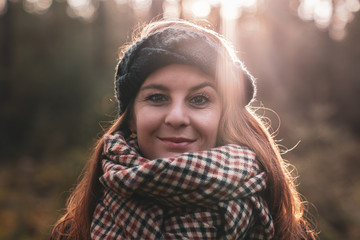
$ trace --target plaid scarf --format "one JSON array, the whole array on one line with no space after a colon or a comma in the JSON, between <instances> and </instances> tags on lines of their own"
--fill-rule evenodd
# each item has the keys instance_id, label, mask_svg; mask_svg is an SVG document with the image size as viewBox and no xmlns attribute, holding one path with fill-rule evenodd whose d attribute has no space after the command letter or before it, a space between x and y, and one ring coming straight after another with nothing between
<instances>
[{"instance_id":1,"label":"plaid scarf","mask_svg":"<svg viewBox=\"0 0 360 240\"><path fill-rule=\"evenodd\" d=\"M104 193L94 212L91 227L91 239L272 239L274 235L273 221L265 202L258 194L266 188L266 173L261 171L255 160L255 154L248 148L232 144L194 153L185 153L177 157L161 158L149 160L141 156L135 140L126 141L119 132L109 135L105 135L103 158L102 162L103 174L99 179L104 188Z\"/></svg>"}]
</instances>

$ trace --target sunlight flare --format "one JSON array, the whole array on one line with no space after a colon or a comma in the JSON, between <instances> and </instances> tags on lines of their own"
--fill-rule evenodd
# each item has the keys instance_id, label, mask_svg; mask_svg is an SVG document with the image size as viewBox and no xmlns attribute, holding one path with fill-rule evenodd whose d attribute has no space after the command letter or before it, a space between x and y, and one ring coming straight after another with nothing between
<instances>
[{"instance_id":1,"label":"sunlight flare","mask_svg":"<svg viewBox=\"0 0 360 240\"><path fill-rule=\"evenodd\" d=\"M42 14L46 13L52 4L54 2L51 0L26 0L23 2L24 10L30 13L38 14Z\"/></svg>"},{"instance_id":2,"label":"sunlight flare","mask_svg":"<svg viewBox=\"0 0 360 240\"><path fill-rule=\"evenodd\" d=\"M236 5L236 1L226 0L222 0L221 3L221 15L223 19L236 19L240 17L241 15L241 8L240 8Z\"/></svg>"},{"instance_id":3,"label":"sunlight flare","mask_svg":"<svg viewBox=\"0 0 360 240\"><path fill-rule=\"evenodd\" d=\"M76 18L81 18L85 20L89 21L93 18L96 11L96 7L94 6L90 0L67 0L68 6L67 10L67 14L71 17Z\"/></svg>"},{"instance_id":4,"label":"sunlight flare","mask_svg":"<svg viewBox=\"0 0 360 240\"><path fill-rule=\"evenodd\" d=\"M352 12L356 12L360 10L360 5L359 0L347 0L345 3L348 10Z\"/></svg>"},{"instance_id":5,"label":"sunlight flare","mask_svg":"<svg viewBox=\"0 0 360 240\"><path fill-rule=\"evenodd\" d=\"M151 7L152 1L153 0L131 0L132 8L133 6L134 10L139 11L146 11Z\"/></svg>"},{"instance_id":6,"label":"sunlight flare","mask_svg":"<svg viewBox=\"0 0 360 240\"><path fill-rule=\"evenodd\" d=\"M179 18L180 16L179 2L175 0L166 0L163 5L164 17L167 18Z\"/></svg>"},{"instance_id":7,"label":"sunlight flare","mask_svg":"<svg viewBox=\"0 0 360 240\"><path fill-rule=\"evenodd\" d=\"M330 36L336 40L341 40L345 37L346 33L346 26L354 17L354 13L360 10L360 5L359 0L346 0L334 2L331 0L301 0L300 4L298 8L298 16L302 19L306 21L313 21L320 28L325 28L329 29Z\"/></svg>"},{"instance_id":8,"label":"sunlight flare","mask_svg":"<svg viewBox=\"0 0 360 240\"><path fill-rule=\"evenodd\" d=\"M319 26L325 28L329 26L331 19L333 10L333 6L332 1L328 0L321 0L316 3L314 11L314 19Z\"/></svg>"},{"instance_id":9,"label":"sunlight flare","mask_svg":"<svg viewBox=\"0 0 360 240\"><path fill-rule=\"evenodd\" d=\"M80 8L87 7L90 3L90 1L88 0L67 0L68 3L71 7L76 8Z\"/></svg>"},{"instance_id":10,"label":"sunlight flare","mask_svg":"<svg viewBox=\"0 0 360 240\"><path fill-rule=\"evenodd\" d=\"M191 8L193 14L197 17L203 18L208 16L211 10L210 5L207 1L203 0L197 0L199 1L194 1Z\"/></svg>"}]
</instances>

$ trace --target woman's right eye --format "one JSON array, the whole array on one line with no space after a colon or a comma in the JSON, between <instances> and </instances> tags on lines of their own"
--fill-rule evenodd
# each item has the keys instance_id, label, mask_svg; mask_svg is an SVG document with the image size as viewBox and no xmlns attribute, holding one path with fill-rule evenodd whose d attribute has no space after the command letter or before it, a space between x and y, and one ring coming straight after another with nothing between
<instances>
[{"instance_id":1,"label":"woman's right eye","mask_svg":"<svg viewBox=\"0 0 360 240\"><path fill-rule=\"evenodd\" d=\"M147 101L150 101L154 103L162 103L166 101L167 99L165 95L161 94L153 94L147 97L146 98Z\"/></svg>"}]
</instances>

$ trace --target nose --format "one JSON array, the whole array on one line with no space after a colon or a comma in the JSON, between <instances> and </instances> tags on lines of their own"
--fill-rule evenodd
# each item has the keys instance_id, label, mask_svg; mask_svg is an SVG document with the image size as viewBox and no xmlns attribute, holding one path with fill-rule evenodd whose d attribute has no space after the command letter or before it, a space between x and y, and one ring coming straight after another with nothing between
<instances>
[{"instance_id":1,"label":"nose","mask_svg":"<svg viewBox=\"0 0 360 240\"><path fill-rule=\"evenodd\" d=\"M175 102L170 105L165 117L165 124L173 127L174 128L178 128L186 126L190 124L190 120L188 111L184 103L180 102Z\"/></svg>"}]
</instances>

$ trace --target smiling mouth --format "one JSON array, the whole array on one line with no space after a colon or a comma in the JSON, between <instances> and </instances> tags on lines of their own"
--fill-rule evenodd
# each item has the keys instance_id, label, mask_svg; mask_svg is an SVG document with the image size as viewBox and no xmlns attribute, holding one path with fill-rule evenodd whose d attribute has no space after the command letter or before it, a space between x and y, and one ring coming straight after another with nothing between
<instances>
[{"instance_id":1,"label":"smiling mouth","mask_svg":"<svg viewBox=\"0 0 360 240\"><path fill-rule=\"evenodd\" d=\"M179 149L188 147L191 143L195 142L195 140L193 139L178 137L167 137L165 138L159 138L167 147L172 148Z\"/></svg>"}]
</instances>

